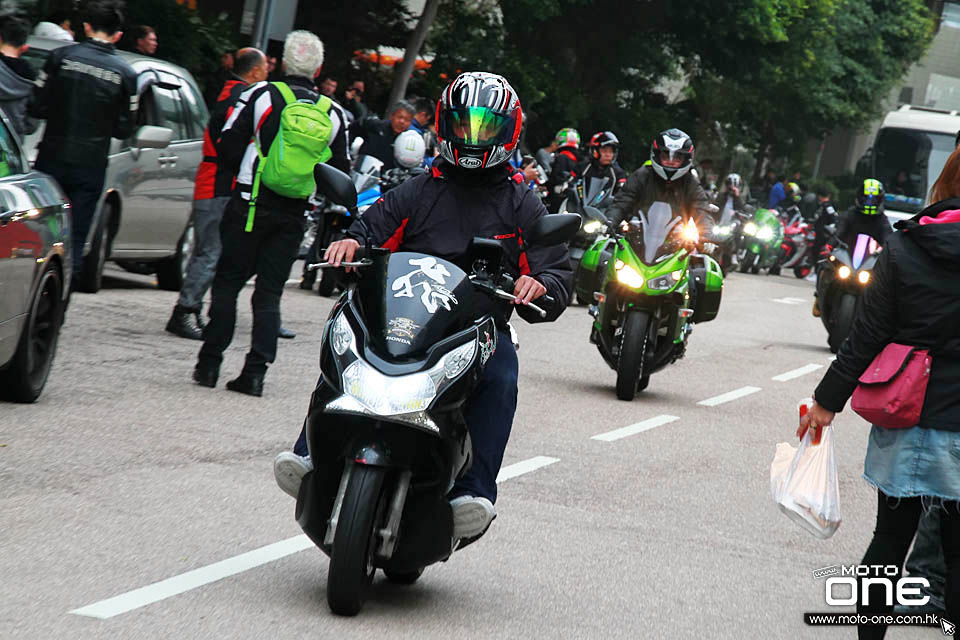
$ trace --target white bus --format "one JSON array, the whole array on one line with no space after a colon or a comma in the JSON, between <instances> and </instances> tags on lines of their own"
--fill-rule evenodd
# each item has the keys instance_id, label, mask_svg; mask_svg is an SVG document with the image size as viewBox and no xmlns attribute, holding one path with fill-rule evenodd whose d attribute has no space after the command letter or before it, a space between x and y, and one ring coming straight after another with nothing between
<instances>
[{"instance_id":1,"label":"white bus","mask_svg":"<svg viewBox=\"0 0 960 640\"><path fill-rule=\"evenodd\" d=\"M878 178L884 185L886 193L886 212L891 219L902 219L911 217L926 205L930 189L939 176L948 157L953 152L960 127L960 112L907 105L903 105L898 109L887 114L877 134L872 149L868 152L870 177Z\"/></svg>"}]
</instances>

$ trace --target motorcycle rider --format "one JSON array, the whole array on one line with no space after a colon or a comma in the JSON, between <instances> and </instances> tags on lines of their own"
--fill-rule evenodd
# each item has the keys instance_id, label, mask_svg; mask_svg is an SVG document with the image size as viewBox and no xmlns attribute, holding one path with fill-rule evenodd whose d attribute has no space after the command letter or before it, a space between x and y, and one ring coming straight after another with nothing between
<instances>
[{"instance_id":1,"label":"motorcycle rider","mask_svg":"<svg viewBox=\"0 0 960 640\"><path fill-rule=\"evenodd\" d=\"M692 217L699 219L709 204L708 197L691 170L694 158L694 147L692 139L680 129L672 128L659 133L651 145L650 161L628 177L625 185L618 193L607 214L614 226L637 215L638 210L646 211L653 202L662 201L681 211L684 218Z\"/></svg>"},{"instance_id":2,"label":"motorcycle rider","mask_svg":"<svg viewBox=\"0 0 960 640\"><path fill-rule=\"evenodd\" d=\"M512 180L507 160L518 142L521 125L521 108L517 95L505 78L487 72L466 72L458 76L440 96L437 121L440 155L429 172L408 181L388 192L348 229L348 238L329 245L324 258L335 266L353 260L355 252L367 238L374 244L390 249L428 253L451 261L463 261L474 236L501 239L510 271L515 278L518 315L531 322L556 320L566 306L573 283L566 246L526 248L521 233L548 212L537 196L523 185ZM513 310L508 302L496 302L499 344L483 372L478 388L464 406L464 418L470 430L473 448L473 464L448 495L453 511L455 540L472 541L484 533L495 516L496 480L516 409L518 362L506 323ZM312 468L304 430L292 451L279 454L273 464L278 485L290 495L297 496L301 479ZM538 302L548 313L544 319L523 305L550 293L551 303Z\"/></svg>"},{"instance_id":3,"label":"motorcycle rider","mask_svg":"<svg viewBox=\"0 0 960 640\"><path fill-rule=\"evenodd\" d=\"M555 137L555 142L558 146L551 167L548 183L548 191L550 195L550 204L551 210L555 210L560 204L564 198L563 192L564 186L569 180L578 165L583 161L579 149L581 139L578 130L571 128L564 128L559 131Z\"/></svg>"},{"instance_id":4,"label":"motorcycle rider","mask_svg":"<svg viewBox=\"0 0 960 640\"><path fill-rule=\"evenodd\" d=\"M867 178L864 182L856 197L855 204L842 214L838 222L836 232L836 239L853 249L860 234L871 236L881 247L892 232L890 224L884 213L885 205L885 191L881 182L875 179Z\"/></svg>"},{"instance_id":5,"label":"motorcycle rider","mask_svg":"<svg viewBox=\"0 0 960 640\"><path fill-rule=\"evenodd\" d=\"M827 242L829 236L834 233L838 215L832 202L830 189L824 185L820 185L816 190L817 198L817 208L814 215L815 219L814 223L815 237L813 249L813 257L817 260L816 271L816 277L818 281L824 260L829 250ZM812 314L816 317L820 317L820 311L817 291L815 287ZM832 225L833 231L828 230Z\"/></svg>"},{"instance_id":6,"label":"motorcycle rider","mask_svg":"<svg viewBox=\"0 0 960 640\"><path fill-rule=\"evenodd\" d=\"M626 173L616 161L618 155L620 143L616 135L611 131L602 131L593 135L588 146L588 159L580 163L572 172L572 177L579 178L610 176L614 185L614 193L620 190L626 182L627 177Z\"/></svg>"},{"instance_id":7,"label":"motorcycle rider","mask_svg":"<svg viewBox=\"0 0 960 640\"><path fill-rule=\"evenodd\" d=\"M743 179L738 173L731 173L726 176L722 187L719 191L713 203L720 210L714 215L718 224L727 215L726 211L743 211L745 206L745 201L741 194L743 187Z\"/></svg>"}]
</instances>

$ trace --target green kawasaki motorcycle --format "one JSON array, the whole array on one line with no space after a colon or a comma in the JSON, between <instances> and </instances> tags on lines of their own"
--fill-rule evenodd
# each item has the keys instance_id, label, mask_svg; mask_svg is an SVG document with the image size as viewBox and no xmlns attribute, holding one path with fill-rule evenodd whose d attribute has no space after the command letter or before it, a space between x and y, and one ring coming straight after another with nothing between
<instances>
[{"instance_id":1,"label":"green kawasaki motorcycle","mask_svg":"<svg viewBox=\"0 0 960 640\"><path fill-rule=\"evenodd\" d=\"M756 275L761 268L766 268L771 275L779 274L778 258L784 236L784 226L775 210L765 209L757 209L752 219L743 225L741 248L738 256L741 274L749 271Z\"/></svg>"},{"instance_id":2,"label":"green kawasaki motorcycle","mask_svg":"<svg viewBox=\"0 0 960 640\"><path fill-rule=\"evenodd\" d=\"M713 258L694 252L701 239L694 220L683 221L666 202L654 202L646 213L641 212L628 223L624 221L615 237L600 237L586 252L581 263L581 269L602 273L602 283L592 295L597 302L590 338L610 367L617 372L616 392L619 399L629 401L648 386L650 375L683 357L692 324L715 319L720 305L724 277L719 265Z\"/></svg>"}]
</instances>

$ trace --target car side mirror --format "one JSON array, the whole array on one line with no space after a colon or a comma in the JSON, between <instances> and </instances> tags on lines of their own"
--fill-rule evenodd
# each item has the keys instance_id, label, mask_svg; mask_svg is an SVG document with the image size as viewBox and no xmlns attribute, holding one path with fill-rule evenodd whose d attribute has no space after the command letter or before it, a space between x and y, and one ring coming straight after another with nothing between
<instances>
[{"instance_id":1,"label":"car side mirror","mask_svg":"<svg viewBox=\"0 0 960 640\"><path fill-rule=\"evenodd\" d=\"M314 171L314 176L318 192L324 195L334 203L351 209L357 206L357 193L354 183L348 175L337 169L327 164L316 164Z\"/></svg>"},{"instance_id":2,"label":"car side mirror","mask_svg":"<svg viewBox=\"0 0 960 640\"><path fill-rule=\"evenodd\" d=\"M169 128L149 125L144 125L137 130L132 141L133 146L140 148L148 148L163 149L168 147L173 137L173 130Z\"/></svg>"},{"instance_id":3,"label":"car side mirror","mask_svg":"<svg viewBox=\"0 0 960 640\"><path fill-rule=\"evenodd\" d=\"M528 244L542 246L558 245L567 242L575 236L581 225L581 217L573 213L564 213L562 214L550 214L541 216L527 233L525 238Z\"/></svg>"}]
</instances>

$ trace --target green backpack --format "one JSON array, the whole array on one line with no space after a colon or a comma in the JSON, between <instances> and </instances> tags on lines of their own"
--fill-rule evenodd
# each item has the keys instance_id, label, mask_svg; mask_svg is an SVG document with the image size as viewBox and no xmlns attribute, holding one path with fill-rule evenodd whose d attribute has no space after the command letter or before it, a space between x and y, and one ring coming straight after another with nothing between
<instances>
[{"instance_id":1,"label":"green backpack","mask_svg":"<svg viewBox=\"0 0 960 640\"><path fill-rule=\"evenodd\" d=\"M329 145L332 133L332 124L329 114L332 102L325 96L321 96L317 103L299 101L286 83L274 82L274 86L279 90L286 103L281 113L278 131L265 157L255 135L254 140L260 160L254 180L245 231L250 232L253 227L256 203L261 182L280 196L305 199L315 192L314 168L316 164L326 162L332 155Z\"/></svg>"}]
</instances>

